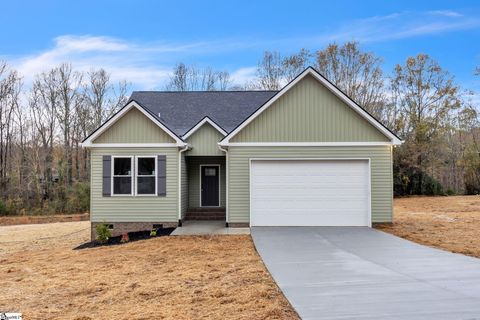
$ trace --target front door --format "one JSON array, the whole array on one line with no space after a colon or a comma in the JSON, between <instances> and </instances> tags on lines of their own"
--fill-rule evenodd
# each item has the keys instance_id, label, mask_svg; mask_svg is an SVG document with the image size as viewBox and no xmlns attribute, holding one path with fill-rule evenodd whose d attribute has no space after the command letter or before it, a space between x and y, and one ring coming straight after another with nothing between
<instances>
[{"instance_id":1,"label":"front door","mask_svg":"<svg viewBox=\"0 0 480 320\"><path fill-rule=\"evenodd\" d=\"M206 207L210 206L213 207L217 207L220 205L219 200L219 166L215 166L203 165L201 167L201 206Z\"/></svg>"}]
</instances>

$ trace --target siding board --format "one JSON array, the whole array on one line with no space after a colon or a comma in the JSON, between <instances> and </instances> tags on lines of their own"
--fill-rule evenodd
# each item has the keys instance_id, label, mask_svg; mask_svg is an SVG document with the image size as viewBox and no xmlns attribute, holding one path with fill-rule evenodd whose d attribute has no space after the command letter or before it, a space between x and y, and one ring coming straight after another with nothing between
<instances>
[{"instance_id":1,"label":"siding board","mask_svg":"<svg viewBox=\"0 0 480 320\"><path fill-rule=\"evenodd\" d=\"M252 158L370 158L371 162L371 200L372 222L391 222L393 218L392 213L393 182L392 177L392 167L391 146L371 146L367 147L230 147L228 168L229 172L229 223L249 223L249 169L249 160Z\"/></svg>"},{"instance_id":2,"label":"siding board","mask_svg":"<svg viewBox=\"0 0 480 320\"><path fill-rule=\"evenodd\" d=\"M177 222L178 220L178 150L175 146L171 148L91 148L91 222ZM150 155L166 155L166 171L167 187L166 196L120 196L102 197L102 161L103 155L127 155L131 156Z\"/></svg>"},{"instance_id":3,"label":"siding board","mask_svg":"<svg viewBox=\"0 0 480 320\"><path fill-rule=\"evenodd\" d=\"M189 192L188 183L189 183L188 176L188 168L185 153L182 153L181 164L181 216L182 220L185 216L188 208L188 196Z\"/></svg>"},{"instance_id":4,"label":"siding board","mask_svg":"<svg viewBox=\"0 0 480 320\"><path fill-rule=\"evenodd\" d=\"M218 147L218 142L223 139L223 135L211 125L208 123L206 123L202 126L185 141L190 144L192 148L191 150L187 151L187 156L224 156L224 152L220 151Z\"/></svg>"},{"instance_id":5,"label":"siding board","mask_svg":"<svg viewBox=\"0 0 480 320\"><path fill-rule=\"evenodd\" d=\"M329 90L311 76L307 76L282 96L272 105L258 116L242 130L232 137L231 142L366 142L389 142L388 138L376 128L342 101Z\"/></svg>"},{"instance_id":6,"label":"siding board","mask_svg":"<svg viewBox=\"0 0 480 320\"><path fill-rule=\"evenodd\" d=\"M95 143L173 143L176 141L164 131L156 124L136 108L132 108L103 133L92 142Z\"/></svg>"}]
</instances>

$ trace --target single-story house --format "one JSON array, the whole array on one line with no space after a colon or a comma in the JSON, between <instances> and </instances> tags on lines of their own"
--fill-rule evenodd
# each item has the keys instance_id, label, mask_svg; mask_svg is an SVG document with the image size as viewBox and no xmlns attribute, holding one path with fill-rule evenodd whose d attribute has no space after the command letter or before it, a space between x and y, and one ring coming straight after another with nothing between
<instances>
[{"instance_id":1,"label":"single-story house","mask_svg":"<svg viewBox=\"0 0 480 320\"><path fill-rule=\"evenodd\" d=\"M116 234L159 227L177 227L186 219L222 219L229 227L246 226L371 226L372 222L391 222L393 189L392 176L392 148L402 142L397 136L314 69L309 67L279 91L232 91L178 92L135 91L125 106L86 138L82 144L91 150L91 217L92 231L98 223L108 223Z\"/></svg>"}]
</instances>

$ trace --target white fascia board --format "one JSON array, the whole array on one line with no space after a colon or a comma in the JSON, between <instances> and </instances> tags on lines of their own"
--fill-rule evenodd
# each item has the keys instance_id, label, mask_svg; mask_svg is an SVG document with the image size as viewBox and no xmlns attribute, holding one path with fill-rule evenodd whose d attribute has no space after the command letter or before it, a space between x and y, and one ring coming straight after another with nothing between
<instances>
[{"instance_id":1,"label":"white fascia board","mask_svg":"<svg viewBox=\"0 0 480 320\"><path fill-rule=\"evenodd\" d=\"M188 145L184 143L183 144L173 143L92 143L88 144L86 143L82 143L82 147L95 148L151 148L174 147L183 147Z\"/></svg>"},{"instance_id":2,"label":"white fascia board","mask_svg":"<svg viewBox=\"0 0 480 320\"><path fill-rule=\"evenodd\" d=\"M284 147L313 147L351 146L388 146L393 145L393 142L244 142L238 143L219 143L218 145L222 147Z\"/></svg>"},{"instance_id":3,"label":"white fascia board","mask_svg":"<svg viewBox=\"0 0 480 320\"><path fill-rule=\"evenodd\" d=\"M208 123L211 125L224 136L228 135L226 134L228 133L224 130L212 120L207 116L206 116L185 134L182 137L182 139L186 139L192 135L194 133L206 123Z\"/></svg>"},{"instance_id":4,"label":"white fascia board","mask_svg":"<svg viewBox=\"0 0 480 320\"><path fill-rule=\"evenodd\" d=\"M94 145L93 141L103 133L117 121L132 108L136 108L138 110L157 125L171 137L172 137L180 147L186 144L169 129L154 117L142 107L135 102L136 101L131 101L124 107L100 127L92 134L85 140L81 144L82 147L91 147Z\"/></svg>"},{"instance_id":5,"label":"white fascia board","mask_svg":"<svg viewBox=\"0 0 480 320\"><path fill-rule=\"evenodd\" d=\"M376 128L382 132L385 136L391 139L393 145L398 145L404 143L368 113L357 105L357 104L312 68L309 67L282 89L272 98L256 111L235 129L226 136L220 143L220 145L227 145L230 139L243 129L259 115L268 108L282 96L306 76L311 75L326 87L349 106L357 112Z\"/></svg>"}]
</instances>

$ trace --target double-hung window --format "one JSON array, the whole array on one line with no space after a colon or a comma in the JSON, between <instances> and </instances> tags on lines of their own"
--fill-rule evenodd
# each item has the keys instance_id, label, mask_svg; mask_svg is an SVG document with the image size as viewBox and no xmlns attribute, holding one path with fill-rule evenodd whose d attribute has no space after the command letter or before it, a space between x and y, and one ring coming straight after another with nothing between
<instances>
[{"instance_id":1,"label":"double-hung window","mask_svg":"<svg viewBox=\"0 0 480 320\"><path fill-rule=\"evenodd\" d=\"M157 195L157 180L156 176L157 168L157 161L156 157L152 156L137 156L136 159L136 195Z\"/></svg>"},{"instance_id":2,"label":"double-hung window","mask_svg":"<svg viewBox=\"0 0 480 320\"><path fill-rule=\"evenodd\" d=\"M157 156L112 156L113 163L112 170L112 186L111 190L113 195L126 195L130 196L139 195L157 195Z\"/></svg>"},{"instance_id":3,"label":"double-hung window","mask_svg":"<svg viewBox=\"0 0 480 320\"><path fill-rule=\"evenodd\" d=\"M133 175L133 157L127 156L114 156L113 159L113 164L112 173L113 171L112 180L112 185L113 195L133 195L133 183L132 179Z\"/></svg>"}]
</instances>

